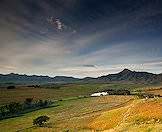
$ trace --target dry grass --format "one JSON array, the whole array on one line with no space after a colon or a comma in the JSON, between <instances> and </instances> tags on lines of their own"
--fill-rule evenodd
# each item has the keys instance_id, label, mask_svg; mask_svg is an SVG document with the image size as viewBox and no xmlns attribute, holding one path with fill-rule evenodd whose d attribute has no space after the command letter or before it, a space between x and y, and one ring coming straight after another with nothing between
<instances>
[{"instance_id":1,"label":"dry grass","mask_svg":"<svg viewBox=\"0 0 162 132\"><path fill-rule=\"evenodd\" d=\"M93 120L89 125L92 129L99 130L104 130L117 132L120 131L129 131L133 132L135 131L140 132L150 131L158 131L160 132L162 129L162 100L160 99L158 100L151 99L147 100L136 100L131 104L130 104L127 106L116 109L102 113L100 116Z\"/></svg>"},{"instance_id":2,"label":"dry grass","mask_svg":"<svg viewBox=\"0 0 162 132\"><path fill-rule=\"evenodd\" d=\"M21 102L25 100L27 98L34 98L35 100L42 99L55 99L57 96L57 92L56 90L39 88L28 88L22 87L24 88L18 88L9 90L5 89L0 89L0 104L4 104L8 103L12 101L17 102Z\"/></svg>"},{"instance_id":3,"label":"dry grass","mask_svg":"<svg viewBox=\"0 0 162 132\"><path fill-rule=\"evenodd\" d=\"M162 88L156 88L158 89L154 89L146 90L147 93L158 95L162 96Z\"/></svg>"},{"instance_id":4,"label":"dry grass","mask_svg":"<svg viewBox=\"0 0 162 132\"><path fill-rule=\"evenodd\" d=\"M103 113L98 117L91 123L89 125L90 128L97 130L101 130L110 129L118 125L118 123L122 121L124 113L127 111L127 107L123 107L125 108L119 108L114 110L108 111L110 112L105 112Z\"/></svg>"}]
</instances>

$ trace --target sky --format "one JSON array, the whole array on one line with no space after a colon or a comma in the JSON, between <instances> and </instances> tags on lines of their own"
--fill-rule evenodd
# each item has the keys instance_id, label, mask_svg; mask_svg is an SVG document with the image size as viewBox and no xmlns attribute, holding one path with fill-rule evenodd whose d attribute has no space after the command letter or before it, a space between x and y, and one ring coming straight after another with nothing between
<instances>
[{"instance_id":1,"label":"sky","mask_svg":"<svg viewBox=\"0 0 162 132\"><path fill-rule=\"evenodd\" d=\"M152 72L157 74L162 73L162 0L1 0L0 3L0 73L4 74L13 73L35 75L61 76L88 77L96 77L118 72L126 68L131 70Z\"/></svg>"}]
</instances>

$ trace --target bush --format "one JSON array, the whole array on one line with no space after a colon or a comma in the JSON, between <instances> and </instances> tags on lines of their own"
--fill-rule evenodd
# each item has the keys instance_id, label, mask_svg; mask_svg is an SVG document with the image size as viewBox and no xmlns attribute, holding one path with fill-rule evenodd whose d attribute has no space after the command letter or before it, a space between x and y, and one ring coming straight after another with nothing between
<instances>
[{"instance_id":1,"label":"bush","mask_svg":"<svg viewBox=\"0 0 162 132\"><path fill-rule=\"evenodd\" d=\"M33 98L26 98L24 102L24 106L25 108L29 108L33 106L32 105Z\"/></svg>"},{"instance_id":2,"label":"bush","mask_svg":"<svg viewBox=\"0 0 162 132\"><path fill-rule=\"evenodd\" d=\"M39 100L37 103L38 106L40 107L44 107L48 106L49 102L46 100L42 101L44 100Z\"/></svg>"},{"instance_id":3,"label":"bush","mask_svg":"<svg viewBox=\"0 0 162 132\"><path fill-rule=\"evenodd\" d=\"M8 86L7 89L15 89L17 87L13 86Z\"/></svg>"},{"instance_id":4,"label":"bush","mask_svg":"<svg viewBox=\"0 0 162 132\"><path fill-rule=\"evenodd\" d=\"M24 103L28 105L30 105L32 103L33 99L34 98L26 98L25 102Z\"/></svg>"},{"instance_id":5,"label":"bush","mask_svg":"<svg viewBox=\"0 0 162 132\"><path fill-rule=\"evenodd\" d=\"M22 104L14 102L11 102L11 103L7 105L7 108L10 113L17 113L21 111L22 109Z\"/></svg>"},{"instance_id":6,"label":"bush","mask_svg":"<svg viewBox=\"0 0 162 132\"><path fill-rule=\"evenodd\" d=\"M33 125L35 125L41 127L45 125L46 123L50 118L47 116L40 116L35 119L33 119Z\"/></svg>"},{"instance_id":7,"label":"bush","mask_svg":"<svg viewBox=\"0 0 162 132\"><path fill-rule=\"evenodd\" d=\"M156 96L154 94L142 93L137 93L136 95L139 99L150 98L154 98Z\"/></svg>"},{"instance_id":8,"label":"bush","mask_svg":"<svg viewBox=\"0 0 162 132\"><path fill-rule=\"evenodd\" d=\"M131 92L128 90L122 89L118 90L109 89L105 90L102 92L106 92L110 95L131 95Z\"/></svg>"}]
</instances>

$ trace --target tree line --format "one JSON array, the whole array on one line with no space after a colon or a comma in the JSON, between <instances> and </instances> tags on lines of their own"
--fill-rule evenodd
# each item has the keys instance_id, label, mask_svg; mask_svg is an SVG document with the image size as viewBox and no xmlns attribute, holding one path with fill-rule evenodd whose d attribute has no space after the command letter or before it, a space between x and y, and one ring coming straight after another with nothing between
<instances>
[{"instance_id":1,"label":"tree line","mask_svg":"<svg viewBox=\"0 0 162 132\"><path fill-rule=\"evenodd\" d=\"M28 112L33 110L42 108L47 107L51 104L52 104L52 102L48 100L43 100L33 101L33 98L26 98L24 102L22 103L16 102L12 102L8 104L4 105L0 107L0 120L11 117L16 116L20 114Z\"/></svg>"}]
</instances>

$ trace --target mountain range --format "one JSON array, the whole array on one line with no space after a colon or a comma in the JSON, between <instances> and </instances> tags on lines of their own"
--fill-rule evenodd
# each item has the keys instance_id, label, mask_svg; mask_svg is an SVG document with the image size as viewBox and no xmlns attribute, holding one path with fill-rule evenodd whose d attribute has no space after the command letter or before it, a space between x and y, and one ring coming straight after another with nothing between
<instances>
[{"instance_id":1,"label":"mountain range","mask_svg":"<svg viewBox=\"0 0 162 132\"><path fill-rule=\"evenodd\" d=\"M5 74L0 74L0 84L39 84L56 83L102 83L119 82L125 82L142 83L150 83L148 84L155 83L161 83L162 81L162 74L156 74L145 72L140 72L132 71L128 69L124 69L124 70L118 73L114 74L110 74L108 75L95 78L90 77L86 77L81 79L72 77L62 76L58 76L52 77L46 76L30 75L32 76L27 75L13 74L15 73Z\"/></svg>"}]
</instances>

